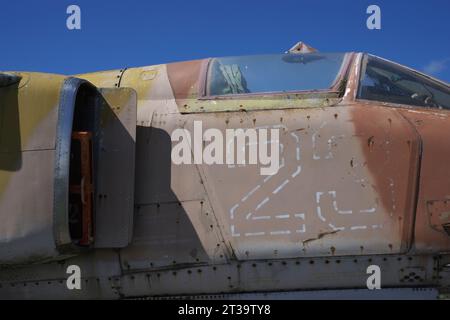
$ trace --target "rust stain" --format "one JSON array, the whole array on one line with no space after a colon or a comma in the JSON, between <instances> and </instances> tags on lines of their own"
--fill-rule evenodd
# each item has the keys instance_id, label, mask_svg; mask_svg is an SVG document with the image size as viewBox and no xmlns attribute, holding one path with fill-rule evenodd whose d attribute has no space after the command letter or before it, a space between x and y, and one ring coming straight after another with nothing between
<instances>
[{"instance_id":1,"label":"rust stain","mask_svg":"<svg viewBox=\"0 0 450 320\"><path fill-rule=\"evenodd\" d=\"M320 233L319 234L316 238L312 238L302 241L303 246L304 246L309 243L313 241L319 240L326 236L338 233L341 230L334 230L336 231L332 231Z\"/></svg>"},{"instance_id":2,"label":"rust stain","mask_svg":"<svg viewBox=\"0 0 450 320\"><path fill-rule=\"evenodd\" d=\"M375 144L374 140L374 136L372 136L368 138L368 146L370 151L372 151L373 150L374 142Z\"/></svg>"},{"instance_id":3,"label":"rust stain","mask_svg":"<svg viewBox=\"0 0 450 320\"><path fill-rule=\"evenodd\" d=\"M330 246L330 251L332 255L335 255L336 249L333 245L331 248Z\"/></svg>"}]
</instances>

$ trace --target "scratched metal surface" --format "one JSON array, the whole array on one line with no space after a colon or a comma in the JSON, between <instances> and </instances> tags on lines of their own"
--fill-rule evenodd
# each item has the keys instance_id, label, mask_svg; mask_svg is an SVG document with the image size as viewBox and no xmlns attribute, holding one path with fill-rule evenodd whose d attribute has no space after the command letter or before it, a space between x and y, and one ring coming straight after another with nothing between
<instances>
[{"instance_id":1,"label":"scratched metal surface","mask_svg":"<svg viewBox=\"0 0 450 320\"><path fill-rule=\"evenodd\" d=\"M415 168L418 157L417 149L409 148L406 141L413 139L413 132L402 118L389 109L382 110L376 109L362 110L357 106L338 106L320 109L238 113L229 113L218 116L206 114L187 117L184 127L193 132L192 121L202 120L205 128L217 128L223 131L230 128L280 128L281 167L276 175L261 177L259 165L199 165L216 216L224 228L224 236L240 260L333 255L378 254L405 252L411 237L407 224L411 219L414 210L410 207L412 193L408 192L415 179L409 176L411 168ZM372 119L380 113L379 117L390 118L391 121L370 122L358 128L354 124L354 116ZM367 155L380 160L375 173L367 162ZM394 161L399 161L403 165L395 168ZM387 193L378 191L387 186Z\"/></svg>"}]
</instances>

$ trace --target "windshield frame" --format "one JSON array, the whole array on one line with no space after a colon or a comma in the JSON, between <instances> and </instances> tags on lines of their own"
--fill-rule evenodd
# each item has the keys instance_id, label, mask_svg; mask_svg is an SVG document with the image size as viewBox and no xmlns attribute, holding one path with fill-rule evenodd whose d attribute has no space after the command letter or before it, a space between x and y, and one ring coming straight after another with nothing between
<instances>
[{"instance_id":1,"label":"windshield frame","mask_svg":"<svg viewBox=\"0 0 450 320\"><path fill-rule=\"evenodd\" d=\"M344 56L340 67L330 87L326 88L307 90L274 91L257 92L249 93L238 93L219 95L208 95L208 83L210 75L210 70L212 66L212 62L218 58L210 58L203 64L202 68L200 82L199 80L198 100L213 100L244 99L249 99L257 97L272 96L284 97L294 95L311 95L312 93L316 93L321 96L322 95L327 96L330 94L335 94L337 95L342 92L339 91L342 80L345 80L354 55L354 52L341 52Z\"/></svg>"}]
</instances>

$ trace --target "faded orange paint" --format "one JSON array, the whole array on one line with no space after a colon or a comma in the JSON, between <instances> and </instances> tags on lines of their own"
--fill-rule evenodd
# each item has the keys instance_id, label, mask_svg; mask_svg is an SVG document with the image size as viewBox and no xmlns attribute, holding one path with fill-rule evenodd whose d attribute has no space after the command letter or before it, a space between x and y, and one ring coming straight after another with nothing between
<instances>
[{"instance_id":1,"label":"faded orange paint","mask_svg":"<svg viewBox=\"0 0 450 320\"><path fill-rule=\"evenodd\" d=\"M444 230L438 231L432 228L429 206L429 201L445 201L450 200L450 144L447 133L450 127L450 112L446 110L414 110L400 109L399 111L410 123L420 136L422 143L422 152L420 178L415 226L415 249L419 252L425 252L448 251L450 248L450 237ZM442 224L449 221L442 220Z\"/></svg>"},{"instance_id":2,"label":"faded orange paint","mask_svg":"<svg viewBox=\"0 0 450 320\"><path fill-rule=\"evenodd\" d=\"M172 63L167 65L167 71L169 79L173 92L174 96L181 104L183 100L193 98L197 98L197 93L198 93L200 78L200 73L202 69L202 65L207 61L205 60L196 60L192 61Z\"/></svg>"},{"instance_id":3,"label":"faded orange paint","mask_svg":"<svg viewBox=\"0 0 450 320\"><path fill-rule=\"evenodd\" d=\"M403 227L398 231L402 233L403 245L403 250L409 249L412 244L413 234L412 227L414 223L415 204L417 188L417 176L419 168L420 139L415 131L396 109L374 104L354 103L352 110L352 120L355 126L355 135L360 139L361 147L364 151L365 165L367 166L375 179L374 187L377 192L381 202L388 211L393 219L399 221Z\"/></svg>"}]
</instances>

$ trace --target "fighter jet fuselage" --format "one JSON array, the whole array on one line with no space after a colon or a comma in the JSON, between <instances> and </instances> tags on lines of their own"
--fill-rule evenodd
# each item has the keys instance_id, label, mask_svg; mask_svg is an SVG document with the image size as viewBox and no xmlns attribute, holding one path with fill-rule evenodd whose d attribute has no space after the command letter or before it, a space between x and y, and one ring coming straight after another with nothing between
<instances>
[{"instance_id":1,"label":"fighter jet fuselage","mask_svg":"<svg viewBox=\"0 0 450 320\"><path fill-rule=\"evenodd\" d=\"M446 83L390 61L362 53L290 52L279 55L217 58L67 76L24 72L0 72L0 298L108 299L169 296L234 296L265 293L391 288L401 290L430 288L445 296L450 286L450 144L446 138L450 129L450 89Z\"/></svg>"}]
</instances>

